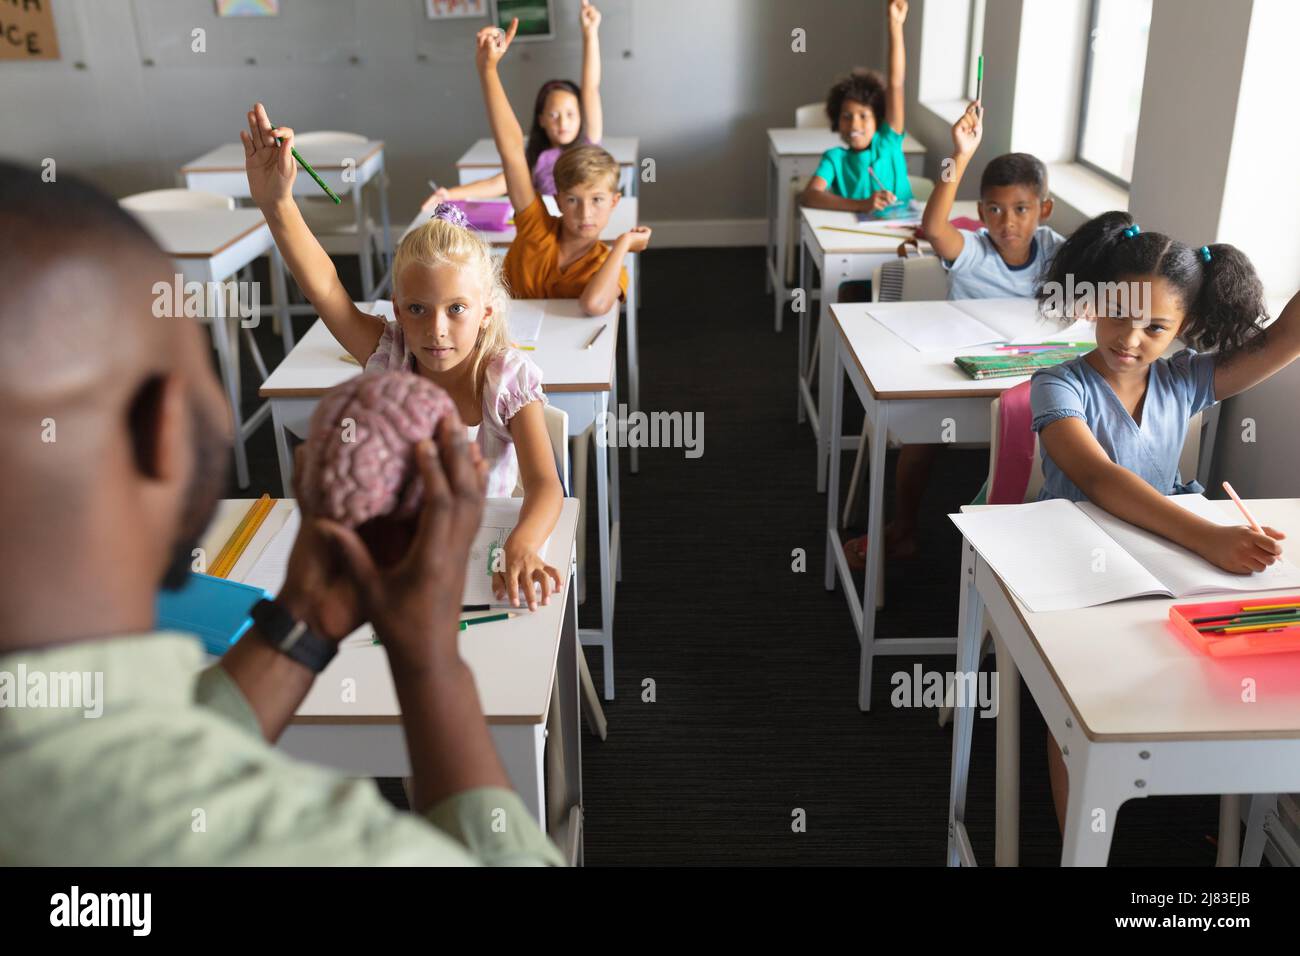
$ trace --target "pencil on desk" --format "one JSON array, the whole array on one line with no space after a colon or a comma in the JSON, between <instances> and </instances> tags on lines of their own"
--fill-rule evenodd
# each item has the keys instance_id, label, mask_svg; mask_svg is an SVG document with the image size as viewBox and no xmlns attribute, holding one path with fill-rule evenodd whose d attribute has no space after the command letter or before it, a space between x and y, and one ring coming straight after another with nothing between
<instances>
[{"instance_id":1,"label":"pencil on desk","mask_svg":"<svg viewBox=\"0 0 1300 956\"><path fill-rule=\"evenodd\" d=\"M1222 486L1232 499L1245 517L1253 530L1258 533L1264 533L1262 528L1247 508L1228 481L1223 481Z\"/></svg>"},{"instance_id":2,"label":"pencil on desk","mask_svg":"<svg viewBox=\"0 0 1300 956\"><path fill-rule=\"evenodd\" d=\"M230 537L221 549L207 572L210 576L223 578L227 577L253 537L257 532L275 504L268 494L264 493L248 510Z\"/></svg>"},{"instance_id":3,"label":"pencil on desk","mask_svg":"<svg viewBox=\"0 0 1300 956\"><path fill-rule=\"evenodd\" d=\"M605 330L606 326L602 325L587 342L584 346L584 349L591 349L597 340Z\"/></svg>"},{"instance_id":4,"label":"pencil on desk","mask_svg":"<svg viewBox=\"0 0 1300 956\"><path fill-rule=\"evenodd\" d=\"M913 238L901 233L890 233L834 226L818 226L819 229L830 231L836 231L867 235L876 236L898 240Z\"/></svg>"}]
</instances>

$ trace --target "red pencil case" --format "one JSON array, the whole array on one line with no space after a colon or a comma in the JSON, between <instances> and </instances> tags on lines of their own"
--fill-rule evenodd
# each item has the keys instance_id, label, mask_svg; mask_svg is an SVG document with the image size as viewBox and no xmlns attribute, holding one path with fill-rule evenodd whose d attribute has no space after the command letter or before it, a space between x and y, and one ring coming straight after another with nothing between
<instances>
[{"instance_id":1,"label":"red pencil case","mask_svg":"<svg viewBox=\"0 0 1300 956\"><path fill-rule=\"evenodd\" d=\"M1169 617L1171 625L1207 655L1217 657L1230 657L1300 651L1300 625L1293 630L1270 632L1265 631L1220 635L1198 631L1193 619L1218 615L1243 613L1244 608L1280 604L1300 604L1300 595L1257 597L1240 600L1187 605L1170 606Z\"/></svg>"}]
</instances>

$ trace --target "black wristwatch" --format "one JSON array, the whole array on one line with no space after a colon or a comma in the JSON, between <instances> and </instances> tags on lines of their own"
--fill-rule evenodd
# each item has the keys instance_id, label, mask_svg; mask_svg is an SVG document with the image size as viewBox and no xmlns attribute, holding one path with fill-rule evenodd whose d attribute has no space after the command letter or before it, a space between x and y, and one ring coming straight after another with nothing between
<instances>
[{"instance_id":1,"label":"black wristwatch","mask_svg":"<svg viewBox=\"0 0 1300 956\"><path fill-rule=\"evenodd\" d=\"M315 673L321 673L337 653L337 644L322 638L313 632L305 621L298 620L276 601L262 598L251 610L251 616L257 627L258 632L267 642L293 660L305 666Z\"/></svg>"}]
</instances>

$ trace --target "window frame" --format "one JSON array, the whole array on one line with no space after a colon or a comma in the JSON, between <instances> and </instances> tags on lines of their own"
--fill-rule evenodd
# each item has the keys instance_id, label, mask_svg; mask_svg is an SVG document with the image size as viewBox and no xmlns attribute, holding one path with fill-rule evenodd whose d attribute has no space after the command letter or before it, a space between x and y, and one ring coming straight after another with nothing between
<instances>
[{"instance_id":1,"label":"window frame","mask_svg":"<svg viewBox=\"0 0 1300 956\"><path fill-rule=\"evenodd\" d=\"M1131 182L1085 158L1083 152L1083 146L1087 122L1094 54L1093 45L1098 23L1100 0L1090 0L1088 27L1084 35L1084 67L1081 84L1079 110L1073 162L1127 191L1131 189Z\"/></svg>"}]
</instances>

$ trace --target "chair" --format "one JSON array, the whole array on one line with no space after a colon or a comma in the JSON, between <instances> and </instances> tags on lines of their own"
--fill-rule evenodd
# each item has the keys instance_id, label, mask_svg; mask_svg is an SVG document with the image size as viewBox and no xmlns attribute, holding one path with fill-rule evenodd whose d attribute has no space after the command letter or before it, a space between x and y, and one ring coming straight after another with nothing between
<instances>
[{"instance_id":1,"label":"chair","mask_svg":"<svg viewBox=\"0 0 1300 956\"><path fill-rule=\"evenodd\" d=\"M247 487L249 483L244 416L241 407L241 371L238 345L240 338L230 334L237 323L262 381L268 377L267 368L251 328L243 326L238 319L238 303L230 300L227 304L225 329L217 328L206 315L200 319L209 325L223 385L232 408L235 437L234 449L239 487ZM180 188L170 188L142 192L122 198L118 203L122 208L134 212L165 210L235 210L235 199L223 195ZM240 277L251 275L246 268Z\"/></svg>"},{"instance_id":2,"label":"chair","mask_svg":"<svg viewBox=\"0 0 1300 956\"><path fill-rule=\"evenodd\" d=\"M309 227L329 255L356 255L362 265L363 299L377 298L379 290L375 286L373 268L376 259L380 266L379 274L386 274L387 266L381 228L367 214L362 220L362 202L359 186L351 190L352 205L336 204L324 195L306 195L298 197L298 204ZM302 149L329 143L366 143L369 139L363 135L340 131L323 130L295 134L295 144Z\"/></svg>"},{"instance_id":3,"label":"chair","mask_svg":"<svg viewBox=\"0 0 1300 956\"><path fill-rule=\"evenodd\" d=\"M828 121L825 114L825 102L815 102L798 107L795 112L795 128L814 128L827 126Z\"/></svg>"},{"instance_id":4,"label":"chair","mask_svg":"<svg viewBox=\"0 0 1300 956\"><path fill-rule=\"evenodd\" d=\"M923 176L909 175L908 179L913 193L913 199L919 202L927 202L934 189L935 185L933 180Z\"/></svg>"},{"instance_id":5,"label":"chair","mask_svg":"<svg viewBox=\"0 0 1300 956\"><path fill-rule=\"evenodd\" d=\"M234 198L218 194L181 188L167 188L137 193L119 200L119 205L130 211L213 209L235 210Z\"/></svg>"}]
</instances>

